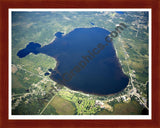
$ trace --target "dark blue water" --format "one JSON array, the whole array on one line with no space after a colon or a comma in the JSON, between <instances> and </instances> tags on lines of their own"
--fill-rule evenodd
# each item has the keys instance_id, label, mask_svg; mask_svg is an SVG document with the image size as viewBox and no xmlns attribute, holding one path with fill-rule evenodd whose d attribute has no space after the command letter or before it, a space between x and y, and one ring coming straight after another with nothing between
<instances>
[{"instance_id":1,"label":"dark blue water","mask_svg":"<svg viewBox=\"0 0 160 128\"><path fill-rule=\"evenodd\" d=\"M59 36L50 44L43 47L37 47L37 43L33 43L24 49L18 52L18 56L20 57L24 56L26 50L35 53L42 53L52 57L56 58L57 62L58 62L57 67L53 70L51 72L50 78L57 82L66 86L74 90L78 90L87 93L97 94L100 95L104 95L116 93L122 90L128 85L129 79L122 71L121 66L117 57L112 43L107 43L104 38L111 33L103 28L93 27L95 28L78 28L63 36ZM20 53L23 55L21 56Z\"/></svg>"},{"instance_id":2,"label":"dark blue water","mask_svg":"<svg viewBox=\"0 0 160 128\"><path fill-rule=\"evenodd\" d=\"M123 14L126 12L120 11L116 11L116 13Z\"/></svg>"},{"instance_id":3,"label":"dark blue water","mask_svg":"<svg viewBox=\"0 0 160 128\"><path fill-rule=\"evenodd\" d=\"M64 33L60 32L57 32L55 35L56 37L61 38Z\"/></svg>"},{"instance_id":4,"label":"dark blue water","mask_svg":"<svg viewBox=\"0 0 160 128\"><path fill-rule=\"evenodd\" d=\"M32 42L30 42L26 47L25 49L20 50L17 54L18 57L19 55L19 58L22 58L26 56L30 53L32 52L32 53L36 54L40 53L36 50L36 48L40 48L42 46L40 44Z\"/></svg>"},{"instance_id":5,"label":"dark blue water","mask_svg":"<svg viewBox=\"0 0 160 128\"><path fill-rule=\"evenodd\" d=\"M44 75L47 76L51 73L46 72Z\"/></svg>"},{"instance_id":6,"label":"dark blue water","mask_svg":"<svg viewBox=\"0 0 160 128\"><path fill-rule=\"evenodd\" d=\"M96 25L92 22L90 22L91 25Z\"/></svg>"}]
</instances>

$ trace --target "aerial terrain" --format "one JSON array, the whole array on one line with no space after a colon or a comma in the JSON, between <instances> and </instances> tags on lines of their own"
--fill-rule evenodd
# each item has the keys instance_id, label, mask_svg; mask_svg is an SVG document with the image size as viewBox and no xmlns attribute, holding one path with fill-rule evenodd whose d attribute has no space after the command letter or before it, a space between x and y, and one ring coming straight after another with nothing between
<instances>
[{"instance_id":1,"label":"aerial terrain","mask_svg":"<svg viewBox=\"0 0 160 128\"><path fill-rule=\"evenodd\" d=\"M12 56L11 66L12 72L12 83L11 87L12 95L12 115L147 115L149 110L149 96L148 94L149 78L149 16L148 12L133 12L126 11L122 12L118 11L103 11L83 12L79 11L65 12L40 12L12 12L12 48ZM106 36L111 37L112 41L107 40ZM118 25L120 27L117 31Z\"/></svg>"}]
</instances>

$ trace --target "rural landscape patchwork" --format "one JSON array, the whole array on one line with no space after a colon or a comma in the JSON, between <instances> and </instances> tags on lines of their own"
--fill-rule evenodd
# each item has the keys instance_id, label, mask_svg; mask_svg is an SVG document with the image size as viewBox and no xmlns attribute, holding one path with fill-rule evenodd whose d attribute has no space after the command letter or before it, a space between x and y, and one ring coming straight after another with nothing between
<instances>
[{"instance_id":1,"label":"rural landscape patchwork","mask_svg":"<svg viewBox=\"0 0 160 128\"><path fill-rule=\"evenodd\" d=\"M44 11L12 11L11 16L12 16L11 25L12 34L11 43L11 76L12 80L11 85L11 109L12 115L149 115L149 30L149 11Z\"/></svg>"}]
</instances>

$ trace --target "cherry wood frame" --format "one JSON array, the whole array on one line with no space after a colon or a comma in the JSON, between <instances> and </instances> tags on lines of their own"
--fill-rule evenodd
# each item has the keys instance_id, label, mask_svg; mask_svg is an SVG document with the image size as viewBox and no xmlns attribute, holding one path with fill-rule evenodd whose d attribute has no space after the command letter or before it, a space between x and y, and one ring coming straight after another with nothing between
<instances>
[{"instance_id":1,"label":"cherry wood frame","mask_svg":"<svg viewBox=\"0 0 160 128\"><path fill-rule=\"evenodd\" d=\"M109 127L124 128L129 127L156 128L160 127L160 93L160 70L159 66L160 62L159 52L160 44L159 46L160 41L158 40L160 35L159 31L160 29L160 1L158 0L100 0L51 0L30 0L32 1L26 0L0 0L0 128L28 128L26 127L34 128L38 127L39 128L49 128L53 127L58 128L58 127L65 128L93 128L104 128ZM8 31L9 27L8 24L8 20L9 8L106 8L104 9L111 8L152 8L152 119L150 120L8 120L8 85L9 84L8 79L8 56L9 38Z\"/></svg>"}]
</instances>

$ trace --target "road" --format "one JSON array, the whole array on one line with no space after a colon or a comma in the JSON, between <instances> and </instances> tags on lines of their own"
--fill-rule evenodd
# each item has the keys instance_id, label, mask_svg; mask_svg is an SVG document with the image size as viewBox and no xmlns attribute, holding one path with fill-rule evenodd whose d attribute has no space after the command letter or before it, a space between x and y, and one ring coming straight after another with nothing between
<instances>
[{"instance_id":1,"label":"road","mask_svg":"<svg viewBox=\"0 0 160 128\"><path fill-rule=\"evenodd\" d=\"M137 90L134 85L133 83L132 74L129 72L131 71L129 66L128 61L129 56L127 52L124 47L123 43L121 42L124 54L125 54L125 59L127 63L129 73L130 77L131 81L130 79L133 90L136 90ZM134 94L145 107L149 110L149 109L144 102L140 99L140 95L135 91L134 92ZM119 40L120 40L120 39L119 38Z\"/></svg>"},{"instance_id":2,"label":"road","mask_svg":"<svg viewBox=\"0 0 160 128\"><path fill-rule=\"evenodd\" d=\"M55 97L57 94L55 94L47 104L40 113L41 116L42 114L46 109L51 102Z\"/></svg>"}]
</instances>

